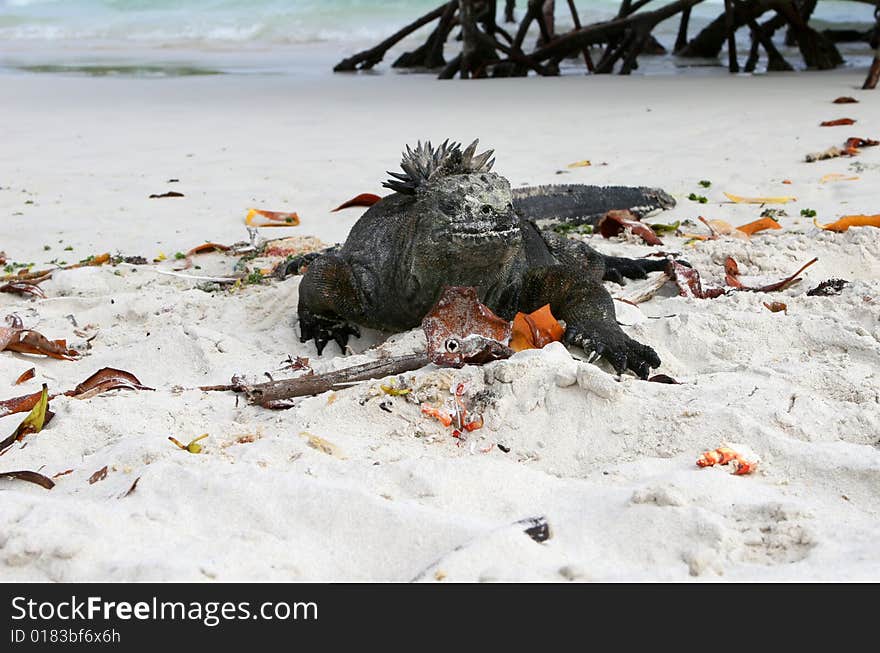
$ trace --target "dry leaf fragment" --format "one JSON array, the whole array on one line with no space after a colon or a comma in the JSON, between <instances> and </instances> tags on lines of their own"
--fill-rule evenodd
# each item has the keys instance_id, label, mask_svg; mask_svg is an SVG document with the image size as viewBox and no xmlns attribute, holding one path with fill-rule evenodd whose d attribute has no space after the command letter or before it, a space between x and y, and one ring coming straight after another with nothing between
<instances>
[{"instance_id":1,"label":"dry leaf fragment","mask_svg":"<svg viewBox=\"0 0 880 653\"><path fill-rule=\"evenodd\" d=\"M227 245L211 242L207 242L196 246L187 251L185 255L188 257L198 254L209 252L218 252L216 251L224 252L229 250L232 248Z\"/></svg>"},{"instance_id":2,"label":"dry leaf fragment","mask_svg":"<svg viewBox=\"0 0 880 653\"><path fill-rule=\"evenodd\" d=\"M300 224L300 220L298 214L294 212L280 212L261 210L250 208L246 216L245 221L246 226L259 227L292 227ZM258 223L254 221L258 217L262 217L267 220Z\"/></svg>"},{"instance_id":3,"label":"dry leaf fragment","mask_svg":"<svg viewBox=\"0 0 880 653\"><path fill-rule=\"evenodd\" d=\"M876 227L880 227L880 213L873 215L854 215L844 216L834 222L823 225L814 219L814 225L820 229L838 232L845 232L851 227L871 226Z\"/></svg>"},{"instance_id":4,"label":"dry leaf fragment","mask_svg":"<svg viewBox=\"0 0 880 653\"><path fill-rule=\"evenodd\" d=\"M852 97L848 96L841 96L832 101L836 104L843 104L858 103L858 100Z\"/></svg>"},{"instance_id":5,"label":"dry leaf fragment","mask_svg":"<svg viewBox=\"0 0 880 653\"><path fill-rule=\"evenodd\" d=\"M184 197L184 194L176 191L171 191L159 194L153 194L149 195L149 199L164 198L173 198Z\"/></svg>"},{"instance_id":6,"label":"dry leaf fragment","mask_svg":"<svg viewBox=\"0 0 880 653\"><path fill-rule=\"evenodd\" d=\"M19 385L35 377L35 368L32 367L26 371L21 374L15 382L15 385Z\"/></svg>"},{"instance_id":7,"label":"dry leaf fragment","mask_svg":"<svg viewBox=\"0 0 880 653\"><path fill-rule=\"evenodd\" d=\"M820 178L820 183L824 183L841 181L856 181L860 180L860 177L851 175L847 175L839 173L829 173Z\"/></svg>"},{"instance_id":8,"label":"dry leaf fragment","mask_svg":"<svg viewBox=\"0 0 880 653\"><path fill-rule=\"evenodd\" d=\"M346 457L338 446L331 442L325 439L307 432L303 432L299 435L306 438L308 446L322 453L341 459L345 459Z\"/></svg>"},{"instance_id":9,"label":"dry leaf fragment","mask_svg":"<svg viewBox=\"0 0 880 653\"><path fill-rule=\"evenodd\" d=\"M358 195L340 205L330 212L335 212L352 207L368 207L380 201L382 198L376 194L368 193L362 193Z\"/></svg>"},{"instance_id":10,"label":"dry leaf fragment","mask_svg":"<svg viewBox=\"0 0 880 653\"><path fill-rule=\"evenodd\" d=\"M871 147L880 145L880 141L872 139L868 139L859 137L849 137L845 143L844 149L847 154L854 155L859 153L857 148Z\"/></svg>"},{"instance_id":11,"label":"dry leaf fragment","mask_svg":"<svg viewBox=\"0 0 880 653\"><path fill-rule=\"evenodd\" d=\"M725 192L724 195L730 200L735 203L762 204L784 204L792 201L796 201L797 197L789 196L761 197L746 197L735 195Z\"/></svg>"},{"instance_id":12,"label":"dry leaf fragment","mask_svg":"<svg viewBox=\"0 0 880 653\"><path fill-rule=\"evenodd\" d=\"M592 165L590 160L581 160L568 164L567 167L570 168L588 167Z\"/></svg>"},{"instance_id":13,"label":"dry leaf fragment","mask_svg":"<svg viewBox=\"0 0 880 653\"><path fill-rule=\"evenodd\" d=\"M39 401L42 395L42 391L37 392L22 396L16 397L6 400L0 401L0 417L31 410Z\"/></svg>"},{"instance_id":14,"label":"dry leaf fragment","mask_svg":"<svg viewBox=\"0 0 880 653\"><path fill-rule=\"evenodd\" d=\"M230 250L232 247L225 245L211 242L207 242L192 248L185 253L182 257L184 261L182 265L174 268L175 270L180 271L191 268L193 265L192 257L199 254L211 252L224 252ZM181 258L180 253L175 258Z\"/></svg>"},{"instance_id":15,"label":"dry leaf fragment","mask_svg":"<svg viewBox=\"0 0 880 653\"><path fill-rule=\"evenodd\" d=\"M87 399L114 389L149 390L155 389L142 385L136 376L126 371L113 368L102 368L78 385L74 389L63 394L79 399Z\"/></svg>"},{"instance_id":16,"label":"dry leaf fragment","mask_svg":"<svg viewBox=\"0 0 880 653\"><path fill-rule=\"evenodd\" d=\"M52 476L53 479L70 474L75 470L72 469L68 469L57 473Z\"/></svg>"},{"instance_id":17,"label":"dry leaf fragment","mask_svg":"<svg viewBox=\"0 0 880 653\"><path fill-rule=\"evenodd\" d=\"M604 238L610 238L618 235L628 228L635 235L640 236L648 245L662 245L663 243L654 231L650 226L641 222L638 217L631 210L610 210L600 220L597 225L597 229Z\"/></svg>"},{"instance_id":18,"label":"dry leaf fragment","mask_svg":"<svg viewBox=\"0 0 880 653\"><path fill-rule=\"evenodd\" d=\"M392 381L387 384L381 384L380 387L383 393L392 396L404 396L411 393L413 389L403 386L398 387L397 383L393 378Z\"/></svg>"},{"instance_id":19,"label":"dry leaf fragment","mask_svg":"<svg viewBox=\"0 0 880 653\"><path fill-rule=\"evenodd\" d=\"M428 358L440 367L462 367L466 364L481 364L497 359L509 357L513 352L506 344L511 336L511 324L495 314L478 300L474 287L446 286L437 302L421 323L426 336Z\"/></svg>"},{"instance_id":20,"label":"dry leaf fragment","mask_svg":"<svg viewBox=\"0 0 880 653\"><path fill-rule=\"evenodd\" d=\"M528 349L540 349L552 342L561 341L565 330L552 314L549 303L529 314L518 312L513 321L512 334L509 346L516 352Z\"/></svg>"},{"instance_id":21,"label":"dry leaf fragment","mask_svg":"<svg viewBox=\"0 0 880 653\"><path fill-rule=\"evenodd\" d=\"M703 289L699 273L696 269L686 267L674 260L670 260L666 269L667 274L672 278L679 290L680 296L689 297L693 297L702 299L715 298L725 293L724 288L711 288Z\"/></svg>"},{"instance_id":22,"label":"dry leaf fragment","mask_svg":"<svg viewBox=\"0 0 880 653\"><path fill-rule=\"evenodd\" d=\"M787 314L787 306L785 303L779 302L774 301L769 303L767 302L763 302L763 305L769 310L774 313L779 312L783 312Z\"/></svg>"},{"instance_id":23,"label":"dry leaf fragment","mask_svg":"<svg viewBox=\"0 0 880 653\"><path fill-rule=\"evenodd\" d=\"M99 481L106 479L108 472L108 468L106 465L100 469L90 476L88 480L89 484L93 484Z\"/></svg>"},{"instance_id":24,"label":"dry leaf fragment","mask_svg":"<svg viewBox=\"0 0 880 653\"><path fill-rule=\"evenodd\" d=\"M833 120L821 122L819 126L826 127L843 126L847 126L855 124L856 120L849 118L842 118Z\"/></svg>"},{"instance_id":25,"label":"dry leaf fragment","mask_svg":"<svg viewBox=\"0 0 880 653\"><path fill-rule=\"evenodd\" d=\"M10 472L0 472L0 478L5 478L16 479L36 484L41 486L50 491L55 486L55 482L43 475L32 471L12 471Z\"/></svg>"},{"instance_id":26,"label":"dry leaf fragment","mask_svg":"<svg viewBox=\"0 0 880 653\"><path fill-rule=\"evenodd\" d=\"M77 351L68 349L65 340L50 341L41 334L35 331L21 328L20 320L17 320L14 326L8 327L0 327L0 352L5 349L21 353L38 354L44 355L54 358L68 360L73 360L80 356Z\"/></svg>"},{"instance_id":27,"label":"dry leaf fragment","mask_svg":"<svg viewBox=\"0 0 880 653\"><path fill-rule=\"evenodd\" d=\"M30 295L45 299L45 294L41 288L35 283L26 281L14 281L0 286L0 292L12 293L22 295Z\"/></svg>"},{"instance_id":28,"label":"dry leaf fragment","mask_svg":"<svg viewBox=\"0 0 880 653\"><path fill-rule=\"evenodd\" d=\"M26 435L40 432L44 426L51 418L52 414L48 409L49 396L48 395L48 386L44 383L39 394L39 399L34 405L30 412L10 436L4 439L0 444L0 451L3 451L13 444L17 441L21 441Z\"/></svg>"},{"instance_id":29,"label":"dry leaf fragment","mask_svg":"<svg viewBox=\"0 0 880 653\"><path fill-rule=\"evenodd\" d=\"M845 143L843 148L831 147L821 152L806 155L806 161L811 162L844 156L857 156L860 152L859 148L875 146L880 145L880 141L857 137L850 137Z\"/></svg>"},{"instance_id":30,"label":"dry leaf fragment","mask_svg":"<svg viewBox=\"0 0 880 653\"><path fill-rule=\"evenodd\" d=\"M778 282L759 287L749 287L745 286L740 282L738 266L735 260L731 257L727 257L725 261L726 284L738 290L757 292L770 292L782 290L799 281L800 281L799 274L818 261L818 257L814 258L805 264L795 273Z\"/></svg>"},{"instance_id":31,"label":"dry leaf fragment","mask_svg":"<svg viewBox=\"0 0 880 653\"><path fill-rule=\"evenodd\" d=\"M137 477L128 490L121 498L124 498L132 494L135 490L141 477Z\"/></svg>"},{"instance_id":32,"label":"dry leaf fragment","mask_svg":"<svg viewBox=\"0 0 880 653\"><path fill-rule=\"evenodd\" d=\"M17 339L7 344L6 349L22 353L44 355L53 358L63 360L76 360L81 355L76 351L67 347L66 340L62 339L51 341L38 332L31 330L21 330Z\"/></svg>"},{"instance_id":33,"label":"dry leaf fragment","mask_svg":"<svg viewBox=\"0 0 880 653\"><path fill-rule=\"evenodd\" d=\"M735 229L750 236L758 232L769 229L775 229L777 230L782 228L778 222L769 217L765 217L760 219L740 226Z\"/></svg>"}]
</instances>

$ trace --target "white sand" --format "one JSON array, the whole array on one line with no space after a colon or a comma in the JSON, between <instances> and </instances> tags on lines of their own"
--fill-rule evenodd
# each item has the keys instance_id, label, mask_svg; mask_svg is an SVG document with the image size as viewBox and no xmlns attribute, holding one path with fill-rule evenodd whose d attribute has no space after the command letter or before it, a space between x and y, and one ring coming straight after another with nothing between
<instances>
[{"instance_id":1,"label":"white sand","mask_svg":"<svg viewBox=\"0 0 880 653\"><path fill-rule=\"evenodd\" d=\"M724 256L734 255L749 280L775 282L818 255L802 282L778 294L739 293L713 300L681 299L670 286L638 310L621 303L620 320L632 336L655 347L678 386L616 379L600 367L573 360L559 344L482 368L418 373L423 393L445 395L450 381L469 380L469 394L487 388L498 400L463 446L402 397L382 411L376 383L304 400L287 412L250 407L229 393L205 393L191 388L276 371L288 354L310 357L318 370L360 362L375 352L342 358L331 345L322 359L297 339L295 311L299 278L214 295L145 268L90 268L55 274L40 301L0 293L0 316L17 311L27 325L86 350L69 317L100 330L81 360L73 363L0 353L0 400L35 390L45 381L53 391L69 389L104 365L128 369L157 392L115 392L88 400L54 399L50 426L0 457L0 471L32 468L50 476L71 468L52 491L18 481L0 481L0 579L5 580L491 580L880 580L880 228L821 233L797 213L808 206L826 222L848 213L879 213L880 148L866 149L860 157L805 164L802 157L855 136L880 136L880 95L855 90L864 76L862 71L729 78L707 76L439 82L427 77L387 75L304 80L268 76L143 80L8 76L0 84L3 132L0 148L0 247L14 261L76 260L105 251L152 257L209 241L228 243L248 238L242 222L247 207L299 211L302 225L261 235L313 234L330 243L344 238L360 211L327 212L359 192L376 192L405 142L478 138L497 151L497 169L514 183L582 182L661 185L680 201L658 220L718 218L738 225L758 217L760 207L725 203L723 193L797 196L780 231L683 247L683 239L667 236L665 249L682 251L708 283L722 283ZM701 451L737 442L761 456L759 471L746 477L694 465ZM544 544L534 543L513 522L545 515L554 536ZM831 276L853 281L837 298L805 297L806 291ZM638 257L651 248L597 237L590 241L605 252ZM202 456L177 450L166 437L186 440L209 432ZM849 173L853 162L864 164L859 181L819 184L824 173ZM422 342L417 332L396 337L387 349L401 354ZM311 448L303 431L334 443L337 456ZM819 128L819 121L848 116L859 120L852 128ZM228 274L230 262L217 257L201 271ZM0 436L12 432L23 415L0 418ZM590 158L595 165L556 175L568 162ZM11 382L32 365L38 376L21 387ZM351 345L360 353L382 338L369 334ZM184 199L148 200L149 193L183 191ZM762 301L787 302L788 314L766 311ZM86 479L107 464L109 476L91 486ZM858 105L830 104L839 95L857 95ZM709 196L706 206L686 200L691 191ZM138 477L136 492L120 499Z\"/></svg>"}]
</instances>

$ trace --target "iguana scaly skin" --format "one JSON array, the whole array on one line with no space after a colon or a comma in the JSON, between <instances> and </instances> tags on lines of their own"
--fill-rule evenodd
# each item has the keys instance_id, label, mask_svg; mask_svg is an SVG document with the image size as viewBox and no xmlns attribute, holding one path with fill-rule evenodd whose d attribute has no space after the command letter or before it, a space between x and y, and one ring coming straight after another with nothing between
<instances>
[{"instance_id":1,"label":"iguana scaly skin","mask_svg":"<svg viewBox=\"0 0 880 653\"><path fill-rule=\"evenodd\" d=\"M673 208L677 202L663 190L641 187L604 187L572 184L574 185L547 185L518 188L512 190L514 209L520 217L536 223L538 227L550 226L561 223L576 225L585 224L595 225L608 211L624 208L631 211L640 217L644 217L656 211Z\"/></svg>"},{"instance_id":2,"label":"iguana scaly skin","mask_svg":"<svg viewBox=\"0 0 880 653\"><path fill-rule=\"evenodd\" d=\"M550 220L561 211L561 218L645 205L666 195L649 189L603 189L597 197L595 187L564 186L512 191L507 180L491 171L491 152L476 156L476 142L465 149L447 142L435 149L430 143L405 151L400 168L385 185L395 191L371 207L353 227L343 247L332 249L312 260L299 287L299 318L302 342L314 339L319 355L328 341L335 340L343 351L350 335L360 335L356 325L396 332L417 327L435 303L444 286L475 286L479 299L501 317L512 320L517 311L531 312L549 303L554 316L566 323L564 341L606 358L619 373L629 369L644 379L661 362L654 350L629 338L616 323L613 301L601 281L644 277L647 272L663 270L666 260L631 259L604 256L584 243L541 230L530 219ZM551 198L542 206L537 197Z\"/></svg>"}]
</instances>

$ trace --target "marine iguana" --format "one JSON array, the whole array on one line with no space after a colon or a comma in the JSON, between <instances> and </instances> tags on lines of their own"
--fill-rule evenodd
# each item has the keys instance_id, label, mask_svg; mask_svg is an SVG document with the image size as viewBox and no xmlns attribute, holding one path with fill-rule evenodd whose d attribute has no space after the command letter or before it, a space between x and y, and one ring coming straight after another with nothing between
<instances>
[{"instance_id":1,"label":"marine iguana","mask_svg":"<svg viewBox=\"0 0 880 653\"><path fill-rule=\"evenodd\" d=\"M629 338L616 323L613 301L601 281L623 282L623 277L643 278L647 272L663 270L668 262L662 259L630 259L603 255L587 245L538 228L535 222L562 218L588 218L612 209L666 208L675 202L660 190L623 188L601 189L585 186L542 187L512 191L507 179L491 171L493 150L476 155L477 140L462 151L461 144L445 142L436 148L429 142L405 150L399 172L383 184L394 192L369 208L353 227L345 243L312 259L300 284L298 311L302 343L314 339L319 356L331 339L344 351L350 335L360 336L358 326L397 332L417 327L439 297L444 286L475 286L479 299L499 316L511 320L518 311L531 312L549 303L553 315L566 323L565 342L605 358L620 374L628 368L644 379L661 362L654 350Z\"/></svg>"}]
</instances>

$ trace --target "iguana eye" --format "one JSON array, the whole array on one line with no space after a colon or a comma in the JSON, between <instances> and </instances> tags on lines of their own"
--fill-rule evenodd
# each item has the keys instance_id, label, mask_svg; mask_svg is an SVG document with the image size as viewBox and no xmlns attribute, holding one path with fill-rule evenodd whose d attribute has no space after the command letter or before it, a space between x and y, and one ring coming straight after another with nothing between
<instances>
[{"instance_id":1,"label":"iguana eye","mask_svg":"<svg viewBox=\"0 0 880 653\"><path fill-rule=\"evenodd\" d=\"M445 345L446 350L451 353L455 353L459 348L459 342L455 339L451 338L446 340Z\"/></svg>"}]
</instances>

